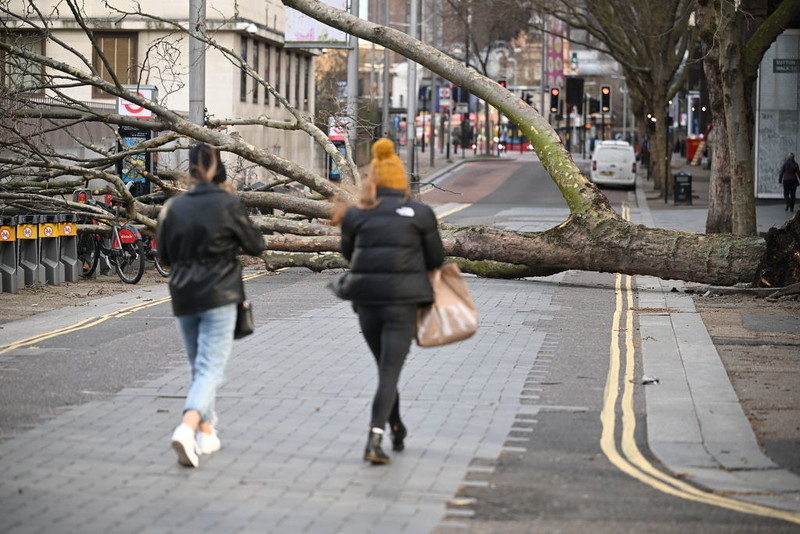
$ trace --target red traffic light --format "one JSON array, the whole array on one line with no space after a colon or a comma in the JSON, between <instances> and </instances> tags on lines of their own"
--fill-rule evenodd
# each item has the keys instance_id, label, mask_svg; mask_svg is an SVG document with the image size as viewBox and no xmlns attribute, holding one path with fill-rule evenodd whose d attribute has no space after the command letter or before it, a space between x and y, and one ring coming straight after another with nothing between
<instances>
[{"instance_id":1,"label":"red traffic light","mask_svg":"<svg viewBox=\"0 0 800 534\"><path fill-rule=\"evenodd\" d=\"M550 94L557 97L558 96L560 92L559 88L554 88L551 88Z\"/></svg>"},{"instance_id":2,"label":"red traffic light","mask_svg":"<svg viewBox=\"0 0 800 534\"><path fill-rule=\"evenodd\" d=\"M609 86L603 86L601 89L602 94L605 95L609 95L611 90Z\"/></svg>"},{"instance_id":3,"label":"red traffic light","mask_svg":"<svg viewBox=\"0 0 800 534\"><path fill-rule=\"evenodd\" d=\"M506 88L507 86L507 81L505 80L498 80L498 82L497 83L502 87Z\"/></svg>"}]
</instances>

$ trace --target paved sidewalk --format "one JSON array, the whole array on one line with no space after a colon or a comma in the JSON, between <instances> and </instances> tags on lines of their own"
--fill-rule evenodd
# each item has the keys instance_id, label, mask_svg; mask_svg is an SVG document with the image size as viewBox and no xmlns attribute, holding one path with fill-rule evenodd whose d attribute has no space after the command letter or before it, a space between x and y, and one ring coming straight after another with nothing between
<instances>
[{"instance_id":1,"label":"paved sidewalk","mask_svg":"<svg viewBox=\"0 0 800 534\"><path fill-rule=\"evenodd\" d=\"M111 399L84 404L0 445L0 530L5 533L205 532L356 533L377 532L418 534L432 531L442 521L447 506L471 470L481 471L506 448L509 432L516 419L537 414L536 395L523 391L539 358L549 350L546 332L532 327L556 310L550 301L557 283L534 284L530 291L519 292L517 281L468 280L482 314L479 332L467 342L434 350L414 348L403 376L402 395L410 433L408 450L394 455L392 468L373 468L360 459L366 437L366 420L374 386L374 367L365 363L365 348L349 303L339 302L323 287L330 275L319 275L269 298L288 298L308 308L302 313L260 324L256 334L237 343L218 403L224 450L211 458L202 457L199 470L179 467L167 442L186 393L186 370L181 367L136 387L125 389ZM9 322L4 334L28 336L47 330L50 314L32 328ZM78 321L95 310L77 308L71 319ZM254 300L254 308L266 309L270 302ZM457 524L457 509L448 515Z\"/></svg>"}]
</instances>

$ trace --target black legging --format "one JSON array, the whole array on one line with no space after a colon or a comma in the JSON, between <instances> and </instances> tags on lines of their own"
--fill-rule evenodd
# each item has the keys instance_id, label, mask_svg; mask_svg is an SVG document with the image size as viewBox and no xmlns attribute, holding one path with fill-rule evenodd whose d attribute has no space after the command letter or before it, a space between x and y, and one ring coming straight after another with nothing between
<instances>
[{"instance_id":1,"label":"black legging","mask_svg":"<svg viewBox=\"0 0 800 534\"><path fill-rule=\"evenodd\" d=\"M784 197L786 204L787 209L794 211L796 193L796 189L798 186L798 182L794 180L784 180L783 184L784 188Z\"/></svg>"},{"instance_id":2,"label":"black legging","mask_svg":"<svg viewBox=\"0 0 800 534\"><path fill-rule=\"evenodd\" d=\"M418 306L414 304L384 305L368 305L358 304L356 308L362 332L378 366L378 387L372 403L371 427L384 429L387 421L391 424L400 423L399 404L399 396L397 386L401 370L416 332L416 321Z\"/></svg>"}]
</instances>

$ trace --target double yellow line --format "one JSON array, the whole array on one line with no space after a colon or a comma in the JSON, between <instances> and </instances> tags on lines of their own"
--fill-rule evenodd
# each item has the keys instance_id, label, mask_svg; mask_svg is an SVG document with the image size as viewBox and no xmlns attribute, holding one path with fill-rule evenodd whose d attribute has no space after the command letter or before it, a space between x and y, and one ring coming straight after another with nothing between
<instances>
[{"instance_id":1,"label":"double yellow line","mask_svg":"<svg viewBox=\"0 0 800 534\"><path fill-rule=\"evenodd\" d=\"M42 341L63 335L93 327L111 319L123 317L144 309L170 301L172 297L165 297L130 306L101 316L91 317L64 327L16 341L5 345L0 345L0 355L16 349L34 346ZM266 272L258 272L242 277L246 281L266 274Z\"/></svg>"},{"instance_id":2,"label":"double yellow line","mask_svg":"<svg viewBox=\"0 0 800 534\"><path fill-rule=\"evenodd\" d=\"M65 327L10 343L6 345L0 345L0 354L20 348L28 347L36 344L42 341L66 334L90 328L113 318L123 317L144 309L170 301L170 297L163 298L134 305L97 317L91 317Z\"/></svg>"},{"instance_id":3,"label":"double yellow line","mask_svg":"<svg viewBox=\"0 0 800 534\"><path fill-rule=\"evenodd\" d=\"M635 363L633 297L630 275L617 274L615 284L616 303L613 317L610 347L609 370L605 387L603 407L601 414L602 429L600 442L601 448L611 463L630 476L661 492L684 499L729 509L744 513L774 518L800 524L800 513L770 507L741 501L704 491L657 469L641 452L635 440L636 420L634 408L634 379ZM629 218L629 208L626 204L623 208L623 217ZM621 423L621 433L617 444L617 429ZM622 416L618 421L618 411Z\"/></svg>"}]
</instances>

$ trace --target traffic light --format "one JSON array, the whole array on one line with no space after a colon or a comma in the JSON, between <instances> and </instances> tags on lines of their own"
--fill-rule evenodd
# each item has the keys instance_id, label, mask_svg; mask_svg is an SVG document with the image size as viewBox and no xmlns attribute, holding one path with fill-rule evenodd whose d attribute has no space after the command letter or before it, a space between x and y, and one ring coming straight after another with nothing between
<instances>
[{"instance_id":1,"label":"traffic light","mask_svg":"<svg viewBox=\"0 0 800 534\"><path fill-rule=\"evenodd\" d=\"M611 86L601 86L601 109L603 113L610 111L611 101Z\"/></svg>"},{"instance_id":2,"label":"traffic light","mask_svg":"<svg viewBox=\"0 0 800 534\"><path fill-rule=\"evenodd\" d=\"M578 68L578 61L577 52L572 52L571 55L571 62L570 60L571 69L573 72L577 72Z\"/></svg>"},{"instance_id":3,"label":"traffic light","mask_svg":"<svg viewBox=\"0 0 800 534\"><path fill-rule=\"evenodd\" d=\"M552 87L550 90L550 111L554 113L558 112L559 106L559 100L560 90L556 87Z\"/></svg>"},{"instance_id":4,"label":"traffic light","mask_svg":"<svg viewBox=\"0 0 800 534\"><path fill-rule=\"evenodd\" d=\"M507 88L507 81L503 79L499 80L497 82L501 87L506 88Z\"/></svg>"},{"instance_id":5,"label":"traffic light","mask_svg":"<svg viewBox=\"0 0 800 534\"><path fill-rule=\"evenodd\" d=\"M600 111L600 102L597 98L590 97L589 100L589 115L597 113L601 112Z\"/></svg>"}]
</instances>

